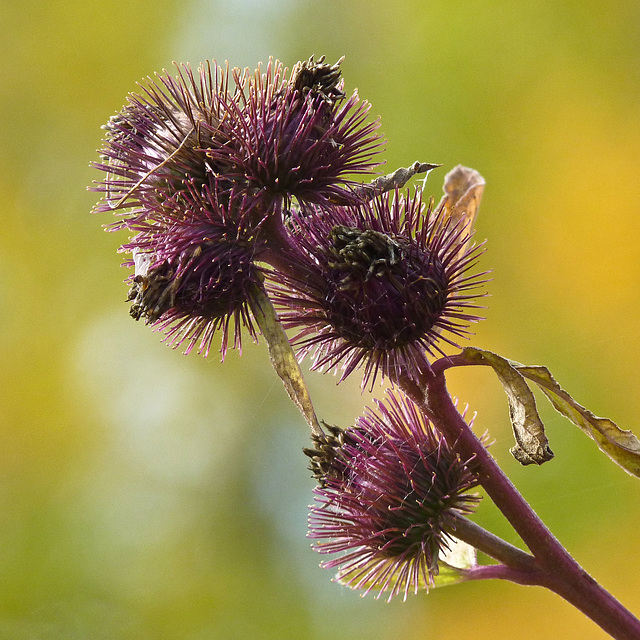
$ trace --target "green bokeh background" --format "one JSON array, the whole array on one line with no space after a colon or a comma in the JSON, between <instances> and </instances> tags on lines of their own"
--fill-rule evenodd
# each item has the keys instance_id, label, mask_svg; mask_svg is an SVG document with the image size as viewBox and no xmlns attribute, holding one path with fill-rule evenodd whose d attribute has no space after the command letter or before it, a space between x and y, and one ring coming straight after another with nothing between
<instances>
[{"instance_id":1,"label":"green bokeh background","mask_svg":"<svg viewBox=\"0 0 640 640\"><path fill-rule=\"evenodd\" d=\"M370 2L287 0L83 1L0 0L0 174L0 640L151 640L416 638L603 638L604 633L557 597L542 590L498 582L461 585L385 605L331 583L304 535L312 485L300 449L308 443L305 428L270 368L264 348L247 345L242 357L185 357L161 344L159 335L129 319L117 246L125 239L101 231L108 219L88 214L96 198L84 188L99 175L87 165L97 157L102 125L122 104L139 79L176 61L227 60L234 66L252 66L272 54L289 65L312 54L346 58L343 69L348 91L357 87L383 121L389 171L418 159L445 164L428 182L437 198L445 170L460 162L478 169L488 180L477 229L489 244L481 266L493 269L487 320L478 325L473 343L526 363L545 363L580 402L638 433L639 342L640 6L636 0L538 2L446 1ZM521 468L511 458L507 407L497 383L487 371L452 372L451 389L478 414L475 425L494 436L493 453L528 499L584 567L635 612L640 612L640 483L615 467L588 439L544 406L543 410L556 459L541 468ZM349 424L366 402L355 381L335 387L335 378L312 375L309 380L320 414L332 423ZM477 520L515 543L514 535L488 503L482 506Z\"/></svg>"}]
</instances>

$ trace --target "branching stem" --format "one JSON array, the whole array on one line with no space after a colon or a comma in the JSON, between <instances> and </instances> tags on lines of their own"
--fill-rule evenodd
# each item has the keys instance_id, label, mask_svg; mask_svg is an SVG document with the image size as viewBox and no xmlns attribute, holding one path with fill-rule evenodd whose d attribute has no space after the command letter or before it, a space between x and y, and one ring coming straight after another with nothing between
<instances>
[{"instance_id":1,"label":"branching stem","mask_svg":"<svg viewBox=\"0 0 640 640\"><path fill-rule=\"evenodd\" d=\"M502 568L483 571L484 577L500 577L518 582L519 576L523 584L536 584L549 588L579 609L613 637L619 640L640 640L640 621L584 571L551 533L513 485L457 410L448 392L442 366L434 366L432 372L417 384L400 376L396 382L404 391L439 428L450 445L456 447L461 456L470 459L483 487L489 496L518 533L533 555L537 572L534 579L533 567L518 567L520 574L511 574ZM480 572L473 577L480 578Z\"/></svg>"},{"instance_id":2,"label":"branching stem","mask_svg":"<svg viewBox=\"0 0 640 640\"><path fill-rule=\"evenodd\" d=\"M500 538L494 534L486 530L476 523L462 516L455 514L453 525L450 532L453 536L471 545L480 551L510 567L524 572L537 573L538 568L534 557Z\"/></svg>"}]
</instances>

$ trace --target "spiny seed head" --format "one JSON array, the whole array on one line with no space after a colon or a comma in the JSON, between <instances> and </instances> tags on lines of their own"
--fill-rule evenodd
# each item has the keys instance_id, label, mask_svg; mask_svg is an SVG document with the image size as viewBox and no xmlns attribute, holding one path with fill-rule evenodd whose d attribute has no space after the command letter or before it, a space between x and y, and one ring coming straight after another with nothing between
<instances>
[{"instance_id":1,"label":"spiny seed head","mask_svg":"<svg viewBox=\"0 0 640 640\"><path fill-rule=\"evenodd\" d=\"M251 201L245 195L208 188L202 189L190 184L188 190L168 206L154 209L153 213L130 225L138 232L121 250L132 253L135 270L128 299L132 302L130 314L137 320L143 318L166 333L166 341L174 347L186 343L186 354L198 343L198 352L207 355L214 335L218 330L222 331L222 358L227 350L229 326L234 330L234 347L241 348L241 330L244 326L254 339L256 335L248 305L255 287L262 285L262 270L254 261L259 252L259 243L250 219Z\"/></svg>"},{"instance_id":2,"label":"spiny seed head","mask_svg":"<svg viewBox=\"0 0 640 640\"><path fill-rule=\"evenodd\" d=\"M468 235L438 212L423 204L419 192L412 196L396 192L356 206L313 208L292 218L292 236L300 256L295 275L285 279L287 287L276 288L275 297L283 309L282 318L286 326L299 329L294 339L301 357L310 353L316 369L341 368L341 381L361 364L365 367L363 385L374 381L378 373L386 377L403 371L414 378L429 366L426 354L442 353L441 343L455 344L452 338L466 336L470 322L480 319L470 310L478 308L474 301L485 274L467 275L479 255L479 248L469 247Z\"/></svg>"},{"instance_id":3,"label":"spiny seed head","mask_svg":"<svg viewBox=\"0 0 640 640\"><path fill-rule=\"evenodd\" d=\"M236 95L229 87L228 70L220 69L214 62L204 64L194 73L188 65L180 65L176 77L165 72L140 84L140 92L129 94L127 103L105 126L106 134L101 152L102 162L93 165L106 173L106 178L93 189L104 194L103 200L96 206L96 211L117 211L134 209L123 214L128 218L139 218L158 205L171 201L176 194L184 190L187 183L201 185L207 184L213 176L225 175L225 165L214 161L206 155L207 149L219 147L226 142L221 125L225 117L224 105ZM119 226L127 226L126 220Z\"/></svg>"},{"instance_id":4,"label":"spiny seed head","mask_svg":"<svg viewBox=\"0 0 640 640\"><path fill-rule=\"evenodd\" d=\"M353 427L342 432L331 432L326 443L312 451L313 470L319 478L319 486L314 490L316 497L309 516L309 533L319 553L341 554L321 564L325 568L338 568L338 580L355 589L375 590L389 593L389 599L401 593L406 597L409 592L431 584L438 571L439 552L449 549L451 521L454 514L470 513L480 498L467 492L479 483L470 468L470 461L463 461L410 400L391 392L385 402L378 402L378 411L368 410Z\"/></svg>"},{"instance_id":5,"label":"spiny seed head","mask_svg":"<svg viewBox=\"0 0 640 640\"><path fill-rule=\"evenodd\" d=\"M241 183L257 197L264 201L266 207L287 208L292 201L323 203L334 201L357 201L349 174L370 172L381 164L373 159L384 143L376 132L379 125L377 121L367 123L369 104L360 101L356 93L346 100L340 75L339 63L330 66L321 59L316 63L312 57L308 62L298 63L289 74L279 61L271 59L264 72L259 67L254 75L234 76L242 95L225 103L230 117L222 123L228 144L206 152L209 157L231 168L228 174L236 183Z\"/></svg>"}]
</instances>

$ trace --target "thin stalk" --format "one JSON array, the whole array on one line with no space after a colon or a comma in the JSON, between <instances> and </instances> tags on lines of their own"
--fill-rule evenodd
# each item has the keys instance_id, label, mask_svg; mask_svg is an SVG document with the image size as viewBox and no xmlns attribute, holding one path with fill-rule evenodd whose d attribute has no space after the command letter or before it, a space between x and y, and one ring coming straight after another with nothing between
<instances>
[{"instance_id":1,"label":"thin stalk","mask_svg":"<svg viewBox=\"0 0 640 640\"><path fill-rule=\"evenodd\" d=\"M523 571L501 564L496 565L487 565L475 567L466 571L465 576L467 580L478 580L497 579L506 580L524 586L542 586L539 581L540 573L534 575L529 571ZM533 579L534 577L539 579Z\"/></svg>"},{"instance_id":2,"label":"thin stalk","mask_svg":"<svg viewBox=\"0 0 640 640\"><path fill-rule=\"evenodd\" d=\"M452 526L448 531L452 536L469 544L485 554L509 567L523 572L538 573L539 569L534 557L488 531L476 523L458 514L453 514ZM534 584L535 580L529 583Z\"/></svg>"}]
</instances>

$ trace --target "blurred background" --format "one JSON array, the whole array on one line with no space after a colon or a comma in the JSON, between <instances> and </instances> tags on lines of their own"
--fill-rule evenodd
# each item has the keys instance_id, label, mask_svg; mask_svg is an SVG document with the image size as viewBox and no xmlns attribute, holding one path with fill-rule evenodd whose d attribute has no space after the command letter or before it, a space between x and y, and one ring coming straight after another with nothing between
<instances>
[{"instance_id":1,"label":"blurred background","mask_svg":"<svg viewBox=\"0 0 640 640\"><path fill-rule=\"evenodd\" d=\"M640 433L637 404L640 381L640 240L638 184L640 175L640 6L636 0L539 2L411 0L402 3L289 0L80 1L0 0L2 69L0 79L0 639L164 640L377 638L603 638L605 634L573 608L545 590L495 582L455 586L387 604L334 585L305 538L307 507L313 486L301 448L309 443L305 427L268 363L266 347L247 344L241 358L233 351L222 365L214 348L208 360L168 349L157 334L129 318L118 247L126 238L101 230L108 218L88 214L97 197L85 188L100 175L88 165L97 158L103 123L122 106L137 81L178 61L196 64L211 58L253 68L272 54L290 67L298 60L323 54L332 62L343 55L347 92L357 87L383 121L388 172L416 160L443 163L426 185L438 200L445 172L459 162L479 170L488 180L476 232L489 243L481 267L494 270L486 318L471 343L528 364L547 364L564 387L590 409ZM633 611L640 612L640 485L598 452L593 442L539 401L556 459L541 468L520 467L507 452L512 443L504 394L489 371L474 369L450 373L451 390L478 413L475 425L494 437L493 454L558 537L591 574ZM333 376L308 376L320 416L348 426L369 400L355 381L336 386ZM477 521L515 543L515 535L487 501L479 511Z\"/></svg>"}]
</instances>

